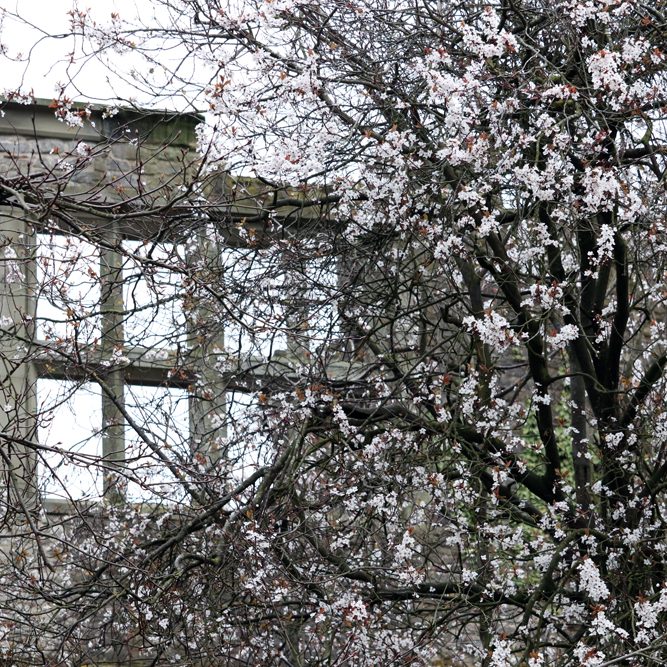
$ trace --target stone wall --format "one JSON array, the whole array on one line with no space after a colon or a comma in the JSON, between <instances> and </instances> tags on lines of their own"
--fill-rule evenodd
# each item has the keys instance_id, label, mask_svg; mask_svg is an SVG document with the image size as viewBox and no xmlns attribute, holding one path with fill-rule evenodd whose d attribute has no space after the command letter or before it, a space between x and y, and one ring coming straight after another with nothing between
<instances>
[{"instance_id":1,"label":"stone wall","mask_svg":"<svg viewBox=\"0 0 667 667\"><path fill-rule=\"evenodd\" d=\"M63 192L81 205L86 202L131 203L141 196L144 207L163 204L181 192L190 174L199 167L196 149L196 127L203 119L197 115L181 115L143 110L123 109L112 115L108 111L91 106L74 107L67 117L58 117L59 110L42 99L28 106L9 101L0 106L0 177L5 180L0 195L5 200L11 196L12 185L33 188L46 200Z\"/></svg>"}]
</instances>

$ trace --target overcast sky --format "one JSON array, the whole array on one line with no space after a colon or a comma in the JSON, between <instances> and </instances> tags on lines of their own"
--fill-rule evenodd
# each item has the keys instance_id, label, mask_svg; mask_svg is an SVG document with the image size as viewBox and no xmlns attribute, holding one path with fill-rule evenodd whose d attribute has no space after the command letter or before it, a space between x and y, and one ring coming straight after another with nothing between
<instances>
[{"instance_id":1,"label":"overcast sky","mask_svg":"<svg viewBox=\"0 0 667 667\"><path fill-rule=\"evenodd\" d=\"M18 89L26 93L33 92L36 97L51 98L57 94L60 86L65 86L67 96L76 100L107 101L124 100L147 105L154 92L159 92L160 86L157 79L153 90L142 92L134 82L123 77L135 66L145 72L149 69L138 57L113 55L111 62L103 63L91 56L83 62L70 63L67 55L75 50L75 39L65 36L71 27L68 12L75 6L86 12L102 25L110 23L112 12L117 12L123 20L135 23L153 23L161 19L165 25L171 20L168 15L155 18L155 5L147 0L106 0L88 3L72 0L0 0L3 15L0 39L5 55L0 56L2 78L0 93ZM158 105L177 108L186 106L183 101L164 99ZM158 57L166 59L179 57L176 52L157 52Z\"/></svg>"}]
</instances>

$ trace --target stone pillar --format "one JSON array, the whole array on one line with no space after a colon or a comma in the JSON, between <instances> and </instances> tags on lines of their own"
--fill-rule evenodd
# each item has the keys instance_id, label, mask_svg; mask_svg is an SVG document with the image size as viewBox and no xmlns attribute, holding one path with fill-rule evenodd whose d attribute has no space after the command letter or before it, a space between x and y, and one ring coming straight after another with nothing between
<instances>
[{"instance_id":1,"label":"stone pillar","mask_svg":"<svg viewBox=\"0 0 667 667\"><path fill-rule=\"evenodd\" d=\"M0 465L3 487L9 491L0 497L10 506L1 508L2 513L25 512L27 507L35 507L38 497L35 448L29 443L36 443L37 420L36 371L31 361L35 311L35 272L34 259L35 233L21 208L3 205L0 209L0 412L1 454Z\"/></svg>"},{"instance_id":2,"label":"stone pillar","mask_svg":"<svg viewBox=\"0 0 667 667\"><path fill-rule=\"evenodd\" d=\"M114 248L120 248L121 236L113 222L104 236L110 247L101 248L100 259L101 301L101 335L100 348L102 362L108 370L103 374L102 397L102 417L103 421L102 442L104 469L104 498L113 503L121 502L124 496L123 479L118 473L124 467L125 457L125 422L123 414L124 402L124 367L116 361L123 354L125 310L123 296L123 264L122 257Z\"/></svg>"},{"instance_id":3,"label":"stone pillar","mask_svg":"<svg viewBox=\"0 0 667 667\"><path fill-rule=\"evenodd\" d=\"M188 364L195 374L190 401L190 436L193 455L198 462L208 468L214 467L224 453L221 448L226 436L226 410L225 401L226 383L224 377L225 361L224 334L220 316L220 304L216 301L215 288L223 283L220 279L222 269L221 256L223 241L211 225L202 225L193 232L187 252L188 266L190 270L188 292L184 305L188 334ZM214 289L208 290L209 285Z\"/></svg>"}]
</instances>

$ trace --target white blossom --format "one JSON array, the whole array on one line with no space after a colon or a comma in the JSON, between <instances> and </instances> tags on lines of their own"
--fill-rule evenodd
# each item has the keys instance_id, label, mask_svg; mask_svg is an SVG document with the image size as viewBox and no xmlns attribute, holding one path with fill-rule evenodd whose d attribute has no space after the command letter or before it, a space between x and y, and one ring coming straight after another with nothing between
<instances>
[{"instance_id":1,"label":"white blossom","mask_svg":"<svg viewBox=\"0 0 667 667\"><path fill-rule=\"evenodd\" d=\"M610 591L602 578L597 567L591 558L586 557L582 561L578 568L579 576L579 589L587 593L591 600L596 601L607 600L610 596Z\"/></svg>"}]
</instances>

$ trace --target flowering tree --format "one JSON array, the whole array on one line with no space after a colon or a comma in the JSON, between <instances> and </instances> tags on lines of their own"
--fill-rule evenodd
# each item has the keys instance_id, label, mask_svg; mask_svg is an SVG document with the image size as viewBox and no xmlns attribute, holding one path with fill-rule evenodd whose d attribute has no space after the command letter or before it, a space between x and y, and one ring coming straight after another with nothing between
<instances>
[{"instance_id":1,"label":"flowering tree","mask_svg":"<svg viewBox=\"0 0 667 667\"><path fill-rule=\"evenodd\" d=\"M125 457L96 452L67 455L75 467L103 475L102 500L85 506L75 498L60 519L7 492L7 516L24 516L21 531L12 530L14 555L2 564L4 595L16 595L4 619L7 656L30 661L35 646L57 664L101 654L119 661L134 653L162 664L294 665L659 665L667 662L667 510L666 313L667 277L665 3L618 0L396 2L154 0L156 22L136 23L114 13L109 24L82 10L71 13L78 58L129 51L146 59L133 73L139 90L160 84L158 100L181 94L208 104L199 132L200 164L181 159L173 177L152 190L132 168L129 188L102 174L94 187L72 191L73 173L86 173L98 148L82 147L69 170L50 170L47 181L26 170L1 181L5 200L33 216L35 233L67 239L57 261L42 260L45 301L40 349L66 356L79 381L100 394L114 416L99 427L100 438L125 428ZM169 367L162 394L121 400L125 380L144 355L155 354ZM34 433L6 437L5 469L11 478L13 446L38 456L52 488L64 490L51 451ZM61 287L100 285L96 303L120 293L111 327L95 324L107 311ZM162 321L142 343L127 343L128 320L145 311ZM53 106L63 121L87 124L64 90ZM23 281L17 250L5 245L5 280ZM178 402L189 405L189 426L178 426ZM82 260L93 256L109 269L101 276ZM7 328L3 339L27 337L23 328ZM38 409L37 418L53 419L53 406ZM14 410L14 424L31 417Z\"/></svg>"}]
</instances>

